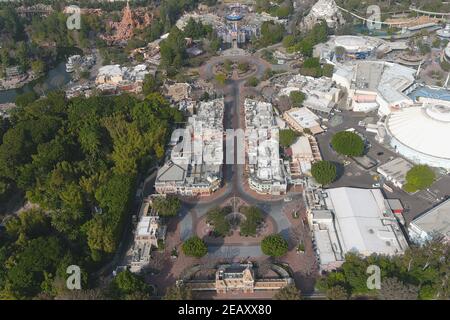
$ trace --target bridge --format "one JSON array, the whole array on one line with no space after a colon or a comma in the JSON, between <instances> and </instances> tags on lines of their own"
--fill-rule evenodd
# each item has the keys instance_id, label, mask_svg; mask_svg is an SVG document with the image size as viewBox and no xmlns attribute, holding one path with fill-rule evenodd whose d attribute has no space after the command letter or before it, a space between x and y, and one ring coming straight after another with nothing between
<instances>
[{"instance_id":1,"label":"bridge","mask_svg":"<svg viewBox=\"0 0 450 320\"><path fill-rule=\"evenodd\" d=\"M398 27L404 25L414 22L415 19L411 19L406 21L398 22L389 22L377 21L372 19L368 19L346 9L339 6L337 6L338 9L347 13L357 18L366 22L377 24L385 25L390 26L394 26Z\"/></svg>"},{"instance_id":2,"label":"bridge","mask_svg":"<svg viewBox=\"0 0 450 320\"><path fill-rule=\"evenodd\" d=\"M397 22L390 22L378 21L361 16L340 6L337 6L338 9L366 22L390 26L399 27L405 26L415 22L417 20L414 18L405 21ZM439 18L439 16L442 20L446 19L450 19L450 13L447 13L433 12L421 10L410 6L409 11L403 11L403 13L411 12L415 12L424 15L432 17Z\"/></svg>"},{"instance_id":3,"label":"bridge","mask_svg":"<svg viewBox=\"0 0 450 320\"><path fill-rule=\"evenodd\" d=\"M446 18L450 18L450 12L432 12L418 9L414 7L410 7L409 9L414 12L429 16L436 17L441 17L443 20L446 16Z\"/></svg>"}]
</instances>

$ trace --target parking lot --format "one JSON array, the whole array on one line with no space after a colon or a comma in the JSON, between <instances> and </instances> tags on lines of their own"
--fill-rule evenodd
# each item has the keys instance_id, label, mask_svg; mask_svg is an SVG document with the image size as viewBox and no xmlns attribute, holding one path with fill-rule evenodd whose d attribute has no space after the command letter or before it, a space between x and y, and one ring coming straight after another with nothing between
<instances>
[{"instance_id":1,"label":"parking lot","mask_svg":"<svg viewBox=\"0 0 450 320\"><path fill-rule=\"evenodd\" d=\"M325 124L328 128L326 132L316 136L323 159L337 163L338 170L338 178L334 183L330 185L331 188L340 187L374 188L374 187L383 186L384 182L382 178L376 171L377 167L395 158L400 156L388 146L379 144L375 139L375 134L366 131L364 127L358 125L360 121L370 118L374 121L378 118L376 114L362 114L344 111L336 114ZM382 190L386 198L399 199L405 208L404 217L407 223L422 213L430 208L435 206L450 195L450 176L441 174L429 190L424 190L411 195L387 183L392 188L393 192L383 189ZM372 158L377 160L377 165L369 170L365 169L350 158L339 155L331 148L330 144L332 136L337 132L345 130L353 127L360 134L366 138L370 146L367 155Z\"/></svg>"}]
</instances>

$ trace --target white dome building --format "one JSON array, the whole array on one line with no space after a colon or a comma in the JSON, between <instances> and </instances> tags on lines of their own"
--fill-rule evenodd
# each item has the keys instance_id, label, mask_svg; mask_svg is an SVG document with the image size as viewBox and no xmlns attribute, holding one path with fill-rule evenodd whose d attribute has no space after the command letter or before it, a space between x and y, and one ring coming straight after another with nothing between
<instances>
[{"instance_id":1,"label":"white dome building","mask_svg":"<svg viewBox=\"0 0 450 320\"><path fill-rule=\"evenodd\" d=\"M405 108L398 112L391 113L387 118L385 123L387 136L390 137L390 144L394 148L401 154L412 161L419 164L426 164L435 167L440 167L450 169L450 144L448 140L450 136L450 105L430 104L423 106L417 106Z\"/></svg>"},{"instance_id":2,"label":"white dome building","mask_svg":"<svg viewBox=\"0 0 450 320\"><path fill-rule=\"evenodd\" d=\"M444 59L448 62L450 62L450 42L449 42L444 50Z\"/></svg>"}]
</instances>

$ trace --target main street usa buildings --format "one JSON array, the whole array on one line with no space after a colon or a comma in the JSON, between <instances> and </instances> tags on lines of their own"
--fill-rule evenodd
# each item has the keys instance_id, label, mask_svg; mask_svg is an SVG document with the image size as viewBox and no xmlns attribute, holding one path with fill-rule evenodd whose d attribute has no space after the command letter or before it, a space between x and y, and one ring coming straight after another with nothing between
<instances>
[{"instance_id":1,"label":"main street usa buildings","mask_svg":"<svg viewBox=\"0 0 450 320\"><path fill-rule=\"evenodd\" d=\"M200 103L195 115L189 118L185 129L182 136L174 138L172 141L173 147L170 158L158 171L157 177L155 183L156 192L162 194L176 194L186 196L205 196L211 194L220 188L222 179L223 149L223 131L224 100L222 98L214 100Z\"/></svg>"},{"instance_id":2,"label":"main street usa buildings","mask_svg":"<svg viewBox=\"0 0 450 320\"><path fill-rule=\"evenodd\" d=\"M139 216L139 221L135 230L134 243L131 254L130 269L131 272L139 272L150 262L152 248L158 248L165 239L167 226L163 225L157 212L151 208L151 199L144 199L141 206Z\"/></svg>"},{"instance_id":3,"label":"main street usa buildings","mask_svg":"<svg viewBox=\"0 0 450 320\"><path fill-rule=\"evenodd\" d=\"M261 194L270 194L274 195L285 194L287 189L287 184L286 171L282 159L280 158L278 141L279 135L279 129L274 119L272 105L269 103L246 99L244 103L245 112L246 146L246 166L248 174L248 181L250 188Z\"/></svg>"}]
</instances>

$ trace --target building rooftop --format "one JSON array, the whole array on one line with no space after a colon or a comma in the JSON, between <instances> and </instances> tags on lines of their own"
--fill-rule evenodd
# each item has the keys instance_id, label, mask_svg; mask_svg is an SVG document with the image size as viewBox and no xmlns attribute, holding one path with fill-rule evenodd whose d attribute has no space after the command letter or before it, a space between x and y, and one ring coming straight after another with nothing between
<instances>
[{"instance_id":1,"label":"building rooftop","mask_svg":"<svg viewBox=\"0 0 450 320\"><path fill-rule=\"evenodd\" d=\"M421 230L429 234L437 233L444 236L448 239L450 239L450 198L439 205L426 212L412 221L411 224L417 226Z\"/></svg>"},{"instance_id":2,"label":"building rooftop","mask_svg":"<svg viewBox=\"0 0 450 320\"><path fill-rule=\"evenodd\" d=\"M349 252L357 252L364 255L369 255L375 253L389 255L402 254L408 245L396 219L383 195L379 189L363 189L343 187L332 189L323 190L320 196L326 209L333 213L333 221L331 222L328 214L324 216L323 209L317 214L313 209L313 219L315 240L319 253L320 264L325 264L338 261Z\"/></svg>"},{"instance_id":3,"label":"building rooftop","mask_svg":"<svg viewBox=\"0 0 450 320\"><path fill-rule=\"evenodd\" d=\"M399 157L392 160L378 167L377 171L393 180L397 181L403 186L406 182L406 174L413 166L412 164L404 159Z\"/></svg>"},{"instance_id":4,"label":"building rooftop","mask_svg":"<svg viewBox=\"0 0 450 320\"><path fill-rule=\"evenodd\" d=\"M304 107L302 108L295 108L288 111L286 113L296 121L301 127L306 128L311 128L315 127L320 126L319 121L318 123L319 118L318 116L308 109Z\"/></svg>"}]
</instances>

